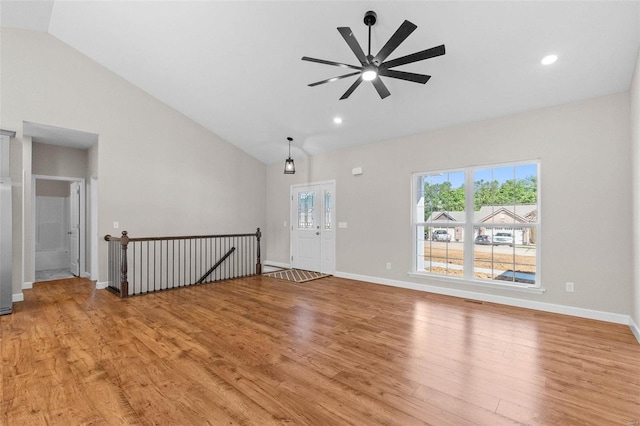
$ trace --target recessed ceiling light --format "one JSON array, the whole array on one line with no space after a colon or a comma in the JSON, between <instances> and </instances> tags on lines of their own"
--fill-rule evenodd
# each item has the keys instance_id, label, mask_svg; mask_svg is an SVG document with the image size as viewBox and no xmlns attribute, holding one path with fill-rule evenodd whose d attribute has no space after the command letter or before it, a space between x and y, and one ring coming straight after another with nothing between
<instances>
[{"instance_id":1,"label":"recessed ceiling light","mask_svg":"<svg viewBox=\"0 0 640 426\"><path fill-rule=\"evenodd\" d=\"M550 65L556 62L558 58L557 55L552 54L552 55L545 56L541 61L541 64L546 65Z\"/></svg>"},{"instance_id":2,"label":"recessed ceiling light","mask_svg":"<svg viewBox=\"0 0 640 426\"><path fill-rule=\"evenodd\" d=\"M334 123L339 124L343 123L342 122L342 118L338 117L336 117L333 119Z\"/></svg>"}]
</instances>

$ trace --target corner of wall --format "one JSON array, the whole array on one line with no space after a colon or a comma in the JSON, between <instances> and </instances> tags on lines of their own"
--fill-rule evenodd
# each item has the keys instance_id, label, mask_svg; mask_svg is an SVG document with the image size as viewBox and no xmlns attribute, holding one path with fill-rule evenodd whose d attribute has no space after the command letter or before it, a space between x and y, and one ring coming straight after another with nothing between
<instances>
[{"instance_id":1,"label":"corner of wall","mask_svg":"<svg viewBox=\"0 0 640 426\"><path fill-rule=\"evenodd\" d=\"M630 139L632 154L632 166L633 216L633 232L632 253L634 264L632 279L633 280L632 293L632 308L631 317L633 325L631 327L640 342L640 333L637 326L640 321L640 265L636 260L640 255L640 194L640 161L640 49L637 55L635 68L630 88L631 140Z\"/></svg>"},{"instance_id":2,"label":"corner of wall","mask_svg":"<svg viewBox=\"0 0 640 426\"><path fill-rule=\"evenodd\" d=\"M629 322L629 326L632 332L636 338L639 344L640 342L640 329L633 319L634 318L630 318Z\"/></svg>"},{"instance_id":3,"label":"corner of wall","mask_svg":"<svg viewBox=\"0 0 640 426\"><path fill-rule=\"evenodd\" d=\"M102 282L96 281L96 289L98 290L102 289L106 289L108 286L108 282Z\"/></svg>"}]
</instances>

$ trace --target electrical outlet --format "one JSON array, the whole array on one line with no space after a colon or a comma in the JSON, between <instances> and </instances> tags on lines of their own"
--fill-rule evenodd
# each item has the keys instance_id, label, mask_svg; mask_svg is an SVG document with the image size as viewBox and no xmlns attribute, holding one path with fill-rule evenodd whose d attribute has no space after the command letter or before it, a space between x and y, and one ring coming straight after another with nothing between
<instances>
[{"instance_id":1,"label":"electrical outlet","mask_svg":"<svg viewBox=\"0 0 640 426\"><path fill-rule=\"evenodd\" d=\"M572 282L566 282L566 292L574 292L574 283Z\"/></svg>"},{"instance_id":2,"label":"electrical outlet","mask_svg":"<svg viewBox=\"0 0 640 426\"><path fill-rule=\"evenodd\" d=\"M389 262L386 263L386 268L387 270L391 270L391 263Z\"/></svg>"},{"instance_id":3,"label":"electrical outlet","mask_svg":"<svg viewBox=\"0 0 640 426\"><path fill-rule=\"evenodd\" d=\"M119 229L119 222L115 221L113 223L113 228L115 229Z\"/></svg>"}]
</instances>

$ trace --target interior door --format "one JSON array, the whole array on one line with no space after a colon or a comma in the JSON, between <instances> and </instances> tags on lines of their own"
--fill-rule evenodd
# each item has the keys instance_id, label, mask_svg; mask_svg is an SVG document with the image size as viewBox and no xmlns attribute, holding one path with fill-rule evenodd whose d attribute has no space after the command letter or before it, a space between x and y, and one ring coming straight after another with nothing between
<instances>
[{"instance_id":1,"label":"interior door","mask_svg":"<svg viewBox=\"0 0 640 426\"><path fill-rule=\"evenodd\" d=\"M70 185L70 207L69 211L70 215L70 221L69 242L70 246L69 250L70 256L70 273L78 277L80 274L80 195L80 182L72 182Z\"/></svg>"},{"instance_id":2,"label":"interior door","mask_svg":"<svg viewBox=\"0 0 640 426\"><path fill-rule=\"evenodd\" d=\"M335 235L334 182L292 187L291 208L291 264L293 268L332 274L335 272Z\"/></svg>"}]
</instances>

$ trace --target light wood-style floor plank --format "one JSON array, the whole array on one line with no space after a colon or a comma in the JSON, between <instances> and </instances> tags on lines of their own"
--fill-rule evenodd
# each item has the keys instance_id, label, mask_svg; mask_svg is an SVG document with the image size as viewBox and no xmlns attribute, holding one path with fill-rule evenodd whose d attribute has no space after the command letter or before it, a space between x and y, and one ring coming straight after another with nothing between
<instances>
[{"instance_id":1,"label":"light wood-style floor plank","mask_svg":"<svg viewBox=\"0 0 640 426\"><path fill-rule=\"evenodd\" d=\"M121 299L81 278L38 283L25 292L25 301L14 305L14 314L0 317L1 425L152 425L276 425L280 424L339 425L635 425L640 419L640 346L627 326L455 298L331 277L300 284L264 277L253 277Z\"/></svg>"}]
</instances>

